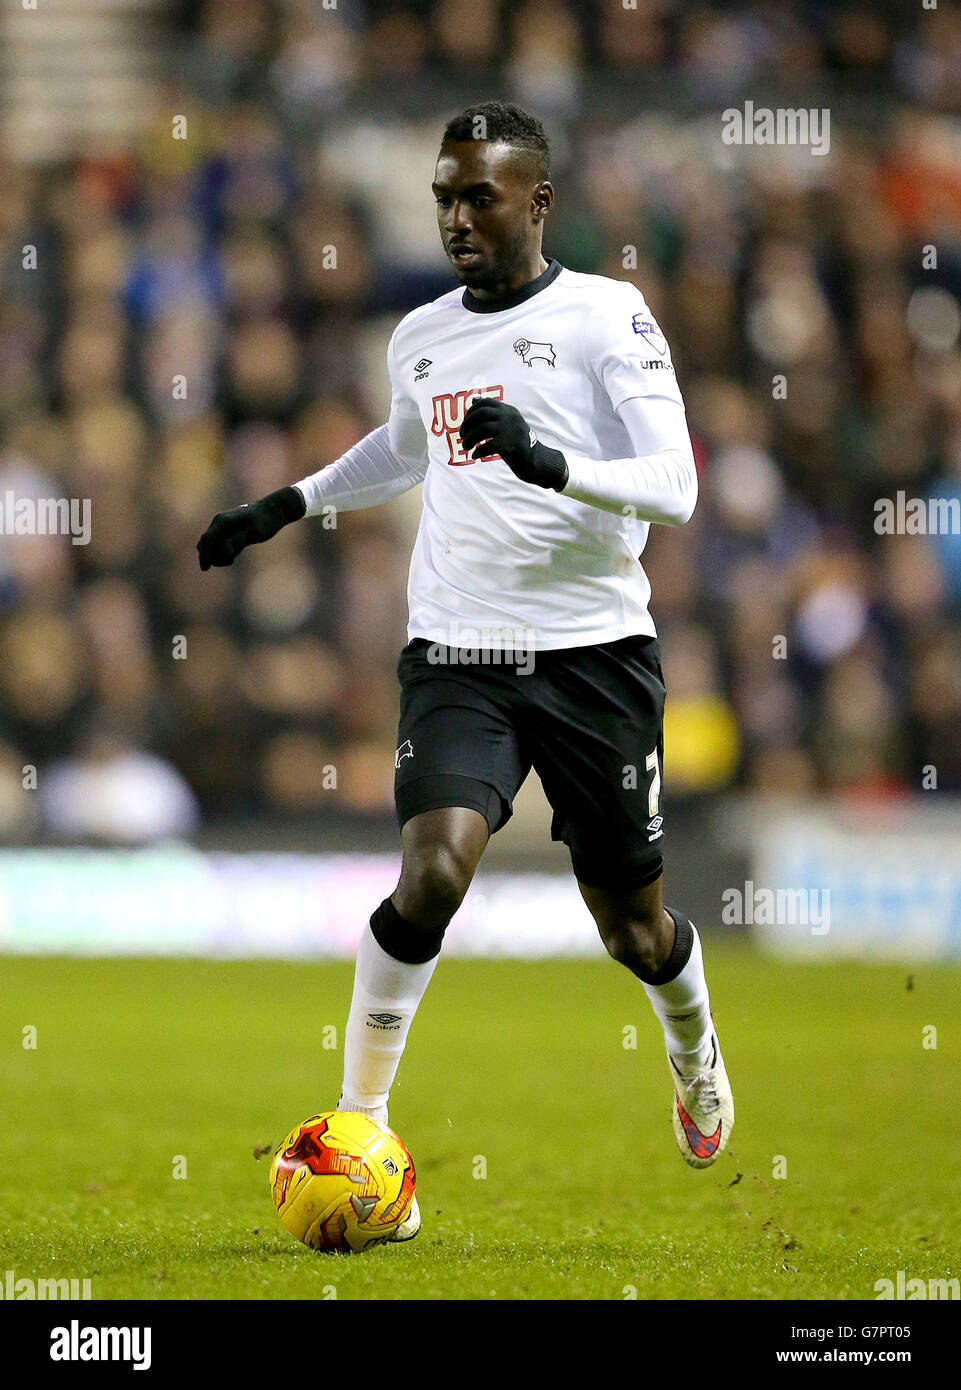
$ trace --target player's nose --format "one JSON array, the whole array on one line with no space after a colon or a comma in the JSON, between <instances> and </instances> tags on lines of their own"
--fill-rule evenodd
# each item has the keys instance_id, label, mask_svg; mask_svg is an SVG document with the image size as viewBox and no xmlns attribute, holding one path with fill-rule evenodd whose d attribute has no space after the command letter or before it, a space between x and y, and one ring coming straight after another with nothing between
<instances>
[{"instance_id":1,"label":"player's nose","mask_svg":"<svg viewBox=\"0 0 961 1390\"><path fill-rule=\"evenodd\" d=\"M471 229L470 218L466 215L465 206L454 201L449 209L445 225L450 235L462 239Z\"/></svg>"}]
</instances>

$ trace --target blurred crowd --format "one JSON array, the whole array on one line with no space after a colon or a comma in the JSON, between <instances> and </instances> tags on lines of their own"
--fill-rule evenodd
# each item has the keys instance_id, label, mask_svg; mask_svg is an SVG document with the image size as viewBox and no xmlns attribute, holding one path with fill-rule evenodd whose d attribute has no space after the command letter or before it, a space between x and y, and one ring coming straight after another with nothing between
<instances>
[{"instance_id":1,"label":"blurred crowd","mask_svg":"<svg viewBox=\"0 0 961 1390\"><path fill-rule=\"evenodd\" d=\"M696 5L445 0L410 7L297 0L200 0L171 7L176 63L146 100L143 137L129 149L100 144L57 167L0 164L0 496L90 498L91 540L0 533L0 834L140 841L193 832L203 819L389 813L398 699L395 666L405 639L405 581L420 489L384 507L295 524L227 569L200 574L194 544L214 513L316 471L387 417L385 345L402 313L455 285L439 246L429 186L443 123L463 105L501 95L544 118L553 143L556 199L544 251L572 268L636 282L671 342L699 462L701 494L695 517L681 532L654 527L645 557L669 690L665 790L692 798L735 786L787 795L961 791L961 535L878 535L875 504L880 498L961 496L961 9L808 3ZM792 104L830 105L830 91L863 94L862 115L833 108L830 152L725 145L719 111L733 99L773 100L781 82ZM671 107L615 97L617 77L670 89Z\"/></svg>"}]
</instances>

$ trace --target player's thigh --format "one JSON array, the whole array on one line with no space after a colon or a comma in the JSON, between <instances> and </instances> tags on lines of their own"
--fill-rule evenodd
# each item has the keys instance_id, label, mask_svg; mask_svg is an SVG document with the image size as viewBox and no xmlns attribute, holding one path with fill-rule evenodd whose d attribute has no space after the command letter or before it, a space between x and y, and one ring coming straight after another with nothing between
<instances>
[{"instance_id":1,"label":"player's thigh","mask_svg":"<svg viewBox=\"0 0 961 1390\"><path fill-rule=\"evenodd\" d=\"M492 835L511 817L513 797L530 769L511 707L509 686L481 670L464 669L453 672L445 665L431 665L427 643L411 643L403 652L397 669L402 691L395 765L395 803L404 841L407 825L432 811L448 808L468 809L480 815ZM436 822L428 820L409 833L421 841L429 837Z\"/></svg>"},{"instance_id":2,"label":"player's thigh","mask_svg":"<svg viewBox=\"0 0 961 1390\"><path fill-rule=\"evenodd\" d=\"M582 886L619 892L645 889L661 877L664 825L661 797L665 689L656 640L637 637L580 649L546 670L547 684L539 693L533 762L554 812L551 836L568 844L575 875Z\"/></svg>"}]
</instances>

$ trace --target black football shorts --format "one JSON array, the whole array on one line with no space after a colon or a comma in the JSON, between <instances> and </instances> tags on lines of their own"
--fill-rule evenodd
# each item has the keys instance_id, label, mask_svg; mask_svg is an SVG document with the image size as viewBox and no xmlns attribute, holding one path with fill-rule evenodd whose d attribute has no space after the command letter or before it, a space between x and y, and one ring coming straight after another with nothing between
<instances>
[{"instance_id":1,"label":"black football shorts","mask_svg":"<svg viewBox=\"0 0 961 1390\"><path fill-rule=\"evenodd\" d=\"M402 651L396 672L401 685L401 707L395 765L395 802L400 825L421 812L445 806L467 806L486 816L492 835L510 819L513 799L533 766L553 810L551 837L568 845L575 875L584 885L614 890L636 888L654 880L661 874L664 827L661 799L665 689L657 639L641 634L605 643L538 652L500 663L498 653L460 650L415 637Z\"/></svg>"}]
</instances>

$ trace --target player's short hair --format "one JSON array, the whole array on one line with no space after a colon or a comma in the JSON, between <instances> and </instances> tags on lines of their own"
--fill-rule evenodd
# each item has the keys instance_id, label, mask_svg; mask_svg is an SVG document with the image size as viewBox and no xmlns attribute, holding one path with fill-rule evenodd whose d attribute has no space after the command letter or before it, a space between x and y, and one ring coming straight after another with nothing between
<instances>
[{"instance_id":1,"label":"player's short hair","mask_svg":"<svg viewBox=\"0 0 961 1390\"><path fill-rule=\"evenodd\" d=\"M543 125L539 120L516 105L494 100L470 106L448 121L441 143L480 140L504 143L523 151L529 156L532 172L537 180L549 178L550 147Z\"/></svg>"}]
</instances>

